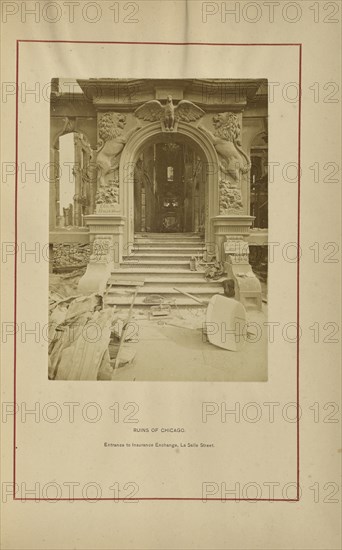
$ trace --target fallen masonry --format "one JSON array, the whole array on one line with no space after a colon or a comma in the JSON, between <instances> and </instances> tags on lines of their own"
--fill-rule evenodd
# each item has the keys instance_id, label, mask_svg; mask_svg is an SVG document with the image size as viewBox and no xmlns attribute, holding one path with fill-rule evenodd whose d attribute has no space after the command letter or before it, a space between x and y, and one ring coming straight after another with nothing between
<instances>
[{"instance_id":1,"label":"fallen masonry","mask_svg":"<svg viewBox=\"0 0 342 550\"><path fill-rule=\"evenodd\" d=\"M115 307L103 307L103 297L95 293L88 296L62 296L60 287L58 292L50 290L49 301L49 380L111 380L116 367L130 362L134 356L127 349L120 352L120 359L118 355L122 338L122 329L125 325L127 313L116 311Z\"/></svg>"},{"instance_id":2,"label":"fallen masonry","mask_svg":"<svg viewBox=\"0 0 342 550\"><path fill-rule=\"evenodd\" d=\"M112 299L110 305L106 301L106 294L95 293L84 295L79 293L77 283L83 271L79 270L73 273L52 275L50 281L49 308L49 380L75 380L104 381L145 379L152 367L162 369L162 379L172 379L174 370L184 365L182 376L188 377L187 371L194 349L199 359L204 358L204 363L198 363L198 369L206 369L200 376L206 377L208 371L206 366L220 359L216 351L219 347L224 353L231 352L242 357L236 360L228 353L221 361L228 367L244 363L244 357L252 352L251 344L246 346L250 349L243 353L249 338L248 322L252 319L264 319L263 313L254 308L254 318L250 313L247 321L245 307L237 300L218 294L211 297L209 301L200 299L187 292L190 301L194 298L195 307L179 307L178 302L184 293L180 291L170 304L162 317L150 314L165 303L162 295L151 295L143 306L135 306L135 299L144 288L143 282L126 281L124 289L112 282ZM124 291L131 306L117 306L114 302L114 295L120 297ZM183 363L178 360L169 366L169 360L181 352L189 354ZM169 427L161 431L172 431ZM255 365L256 372L260 367Z\"/></svg>"}]
</instances>

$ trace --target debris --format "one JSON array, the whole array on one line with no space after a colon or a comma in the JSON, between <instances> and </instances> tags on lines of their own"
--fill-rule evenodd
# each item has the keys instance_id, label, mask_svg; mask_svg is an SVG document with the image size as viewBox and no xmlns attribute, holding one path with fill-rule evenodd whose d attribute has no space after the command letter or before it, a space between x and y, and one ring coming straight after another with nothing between
<instances>
[{"instance_id":1,"label":"debris","mask_svg":"<svg viewBox=\"0 0 342 550\"><path fill-rule=\"evenodd\" d=\"M63 279L70 279L78 277L82 277L84 274L84 269L82 268L83 269L79 269L72 271L73 272L63 274Z\"/></svg>"},{"instance_id":2,"label":"debris","mask_svg":"<svg viewBox=\"0 0 342 550\"><path fill-rule=\"evenodd\" d=\"M153 317L167 317L170 315L171 311L171 306L168 304L161 304L157 306L152 306L150 309L150 318Z\"/></svg>"},{"instance_id":3,"label":"debris","mask_svg":"<svg viewBox=\"0 0 342 550\"><path fill-rule=\"evenodd\" d=\"M129 311L127 318L126 323L123 328L121 337L114 366L114 371L118 368L120 363L122 350L122 344L124 343L127 330L128 327L132 317L132 315L135 299L139 289L140 288L136 287L134 292L133 295Z\"/></svg>"},{"instance_id":4,"label":"debris","mask_svg":"<svg viewBox=\"0 0 342 550\"><path fill-rule=\"evenodd\" d=\"M67 274L60 274L50 273L49 277L49 281L50 295L51 293L60 295L60 297L68 297L74 295L79 295L77 288L78 283L85 270L77 270Z\"/></svg>"},{"instance_id":5,"label":"debris","mask_svg":"<svg viewBox=\"0 0 342 550\"><path fill-rule=\"evenodd\" d=\"M108 285L109 287L120 286L131 286L129 287L143 286L144 284L144 280L138 280L140 281L135 280L135 281L126 279L128 280L112 280Z\"/></svg>"},{"instance_id":6,"label":"debris","mask_svg":"<svg viewBox=\"0 0 342 550\"><path fill-rule=\"evenodd\" d=\"M61 294L51 293L50 298L49 339L49 378L56 380L111 380L114 369L132 362L135 354L130 350L121 349L122 344L125 340L127 325L130 319L134 301L138 290L136 287L134 294L129 315L124 324L119 344L113 344L117 322L120 318L120 314L116 312L115 306L103 308L103 297L97 294L92 294L88 296L76 296L61 298Z\"/></svg>"},{"instance_id":7,"label":"debris","mask_svg":"<svg viewBox=\"0 0 342 550\"><path fill-rule=\"evenodd\" d=\"M208 340L210 343L224 349L232 351L240 351L244 346L246 342L246 334L247 328L246 315L246 311L243 305L234 299L219 295L214 295L209 302L206 314L206 332Z\"/></svg>"},{"instance_id":8,"label":"debris","mask_svg":"<svg viewBox=\"0 0 342 550\"><path fill-rule=\"evenodd\" d=\"M170 326L174 326L179 328L183 328L193 330L200 330L202 327L202 322L198 323L198 321L196 324L196 321L190 322L186 320L178 319L172 319L171 321L167 321L164 323Z\"/></svg>"},{"instance_id":9,"label":"debris","mask_svg":"<svg viewBox=\"0 0 342 550\"><path fill-rule=\"evenodd\" d=\"M163 296L155 294L151 294L150 296L146 296L143 300L143 303L148 304L159 304L163 303L165 299Z\"/></svg>"},{"instance_id":10,"label":"debris","mask_svg":"<svg viewBox=\"0 0 342 550\"><path fill-rule=\"evenodd\" d=\"M192 256L190 260L190 270L193 271L197 271L197 264L195 256Z\"/></svg>"},{"instance_id":11,"label":"debris","mask_svg":"<svg viewBox=\"0 0 342 550\"><path fill-rule=\"evenodd\" d=\"M75 242L71 243L53 243L53 264L54 272L61 272L81 267L85 267L89 261L90 252L90 248L89 244L82 244Z\"/></svg>"},{"instance_id":12,"label":"debris","mask_svg":"<svg viewBox=\"0 0 342 550\"><path fill-rule=\"evenodd\" d=\"M183 294L199 303L205 305L209 302L201 300L198 298L197 298L191 294L184 291L175 287L174 286L174 290L175 290L180 293Z\"/></svg>"},{"instance_id":13,"label":"debris","mask_svg":"<svg viewBox=\"0 0 342 550\"><path fill-rule=\"evenodd\" d=\"M49 294L49 307L51 308L55 307L55 305L64 299L64 296L61 294L56 292L50 291Z\"/></svg>"},{"instance_id":14,"label":"debris","mask_svg":"<svg viewBox=\"0 0 342 550\"><path fill-rule=\"evenodd\" d=\"M208 264L208 266L205 270L205 278L208 279L217 280L224 276L224 267L222 263L223 262L216 261L211 264Z\"/></svg>"},{"instance_id":15,"label":"debris","mask_svg":"<svg viewBox=\"0 0 342 550\"><path fill-rule=\"evenodd\" d=\"M128 347L126 347L121 350L119 364L118 368L122 368L121 367L130 365L133 361L136 354L136 350L134 350ZM112 376L114 374L112 369Z\"/></svg>"},{"instance_id":16,"label":"debris","mask_svg":"<svg viewBox=\"0 0 342 550\"><path fill-rule=\"evenodd\" d=\"M235 284L234 279L225 279L222 284L223 284L224 291L224 295L229 298L234 298L235 296Z\"/></svg>"},{"instance_id":17,"label":"debris","mask_svg":"<svg viewBox=\"0 0 342 550\"><path fill-rule=\"evenodd\" d=\"M68 317L69 311L64 322L57 326L55 331L56 337L51 344L50 353L50 366L49 377L58 380L96 380L98 372L103 363L104 355L107 354L114 312L114 309L109 308L101 311L87 311L75 312Z\"/></svg>"}]
</instances>

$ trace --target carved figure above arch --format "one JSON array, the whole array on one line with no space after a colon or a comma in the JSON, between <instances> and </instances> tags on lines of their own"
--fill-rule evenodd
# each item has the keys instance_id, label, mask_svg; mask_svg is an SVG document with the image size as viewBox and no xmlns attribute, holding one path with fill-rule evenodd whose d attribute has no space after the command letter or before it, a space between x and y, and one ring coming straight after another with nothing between
<instances>
[{"instance_id":1,"label":"carved figure above arch","mask_svg":"<svg viewBox=\"0 0 342 550\"><path fill-rule=\"evenodd\" d=\"M164 106L157 100L152 100L147 102L135 110L135 116L143 120L153 122L159 120L163 123L166 131L175 131L175 123L179 121L192 122L197 120L202 117L205 113L202 109L190 101L186 100L182 100L174 107L172 96L168 94L165 106Z\"/></svg>"}]
</instances>

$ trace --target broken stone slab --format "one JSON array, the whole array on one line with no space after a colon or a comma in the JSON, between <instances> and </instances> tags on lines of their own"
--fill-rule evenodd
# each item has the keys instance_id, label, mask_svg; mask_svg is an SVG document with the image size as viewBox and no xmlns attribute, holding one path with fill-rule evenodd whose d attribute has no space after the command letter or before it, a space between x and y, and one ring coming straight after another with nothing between
<instances>
[{"instance_id":1,"label":"broken stone slab","mask_svg":"<svg viewBox=\"0 0 342 550\"><path fill-rule=\"evenodd\" d=\"M243 305L234 299L219 295L214 295L210 300L207 308L205 325L208 341L212 344L221 348L232 351L241 351L245 345L247 336L247 330L246 311Z\"/></svg>"}]
</instances>

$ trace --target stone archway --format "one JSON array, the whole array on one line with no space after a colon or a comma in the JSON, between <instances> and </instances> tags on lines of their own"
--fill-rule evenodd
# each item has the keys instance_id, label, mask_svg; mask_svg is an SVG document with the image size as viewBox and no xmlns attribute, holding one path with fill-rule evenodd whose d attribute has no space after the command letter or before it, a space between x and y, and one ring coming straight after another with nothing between
<instances>
[{"instance_id":1,"label":"stone archway","mask_svg":"<svg viewBox=\"0 0 342 550\"><path fill-rule=\"evenodd\" d=\"M147 145L159 140L162 137L166 138L170 136L174 136L175 141L184 141L190 144L199 154L206 168L206 174L205 193L206 197L205 228L205 242L214 242L214 238L212 222L213 218L219 214L218 181L218 160L216 151L212 144L204 134L194 126L184 122L179 122L177 128L177 132L172 133L163 131L159 122L155 122L144 126L133 135L127 143L120 158L119 178L121 187L120 192L122 213L124 220L123 244L128 251L134 240L134 169L140 153Z\"/></svg>"},{"instance_id":2,"label":"stone archway","mask_svg":"<svg viewBox=\"0 0 342 550\"><path fill-rule=\"evenodd\" d=\"M134 248L134 174L137 161L141 152L150 142L169 136L186 141L199 153L206 167L205 198L205 233L204 238L207 250L214 254L219 261L224 262L224 269L228 271L230 276L234 278L234 267L244 265L249 274L250 268L248 261L248 246L246 241L253 218L246 213L242 205L237 209L233 207L230 212L223 212L220 203L222 196L222 170L212 134L189 123L180 121L173 131L165 131L160 121L145 124L140 128L134 127L129 130L130 136L124 146L120 158L118 173L118 191L119 200L114 204L105 204L93 215L86 217L90 230L90 240L93 250L85 276L80 280L79 287L80 292L104 291L112 269L118 270L122 268L123 259L131 254ZM249 285L251 277L246 281Z\"/></svg>"}]
</instances>

